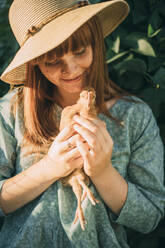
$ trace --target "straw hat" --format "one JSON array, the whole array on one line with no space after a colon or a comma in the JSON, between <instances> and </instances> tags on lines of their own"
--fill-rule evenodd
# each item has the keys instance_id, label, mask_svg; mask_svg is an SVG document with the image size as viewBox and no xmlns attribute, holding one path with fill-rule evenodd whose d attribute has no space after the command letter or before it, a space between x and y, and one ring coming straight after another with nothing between
<instances>
[{"instance_id":1,"label":"straw hat","mask_svg":"<svg viewBox=\"0 0 165 248\"><path fill-rule=\"evenodd\" d=\"M70 36L82 25L96 14L100 18L103 30L104 37L111 33L125 18L128 14L129 10L128 4L123 0L113 0L95 4L90 4L89 1L61 0L14 0L9 11L9 19L12 30L20 46L20 48L11 62L1 76L1 80L10 84L21 84L25 81L26 69L26 63L31 60L41 55L58 46Z\"/></svg>"}]
</instances>

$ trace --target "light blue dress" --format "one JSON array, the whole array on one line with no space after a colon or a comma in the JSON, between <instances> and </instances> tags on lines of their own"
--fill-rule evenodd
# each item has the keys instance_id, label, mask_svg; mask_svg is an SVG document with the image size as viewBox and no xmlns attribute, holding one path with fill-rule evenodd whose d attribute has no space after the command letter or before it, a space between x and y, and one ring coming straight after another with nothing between
<instances>
[{"instance_id":1,"label":"light blue dress","mask_svg":"<svg viewBox=\"0 0 165 248\"><path fill-rule=\"evenodd\" d=\"M165 189L163 185L163 147L158 128L150 108L144 102L136 103L122 100L118 100L110 111L112 115L123 122L125 126L120 126L102 114L98 116L106 122L107 128L114 142L114 147L112 157L112 164L125 179L128 183L128 193L126 201L118 217L112 213L112 212L101 199L93 184L89 185L96 198L100 200L100 203L93 207L87 197L83 202L83 209L87 223L84 231L81 230L80 223L73 224L77 204L75 196L70 187L63 187L60 182L56 182L37 198L23 207L6 216L1 209L0 213L4 221L0 233L0 248L69 248L73 247L80 248L97 248L101 247L108 248L124 248L128 247L125 227L131 228L140 232L145 233L152 231L157 225L164 213L165 197ZM22 121L22 113L21 106L17 110L15 118L11 112L9 102L14 92L10 92L0 100L0 186L2 186L5 180L24 170L34 163L35 154L25 156L23 151L20 147L22 142L24 124ZM61 110L58 106L59 119Z\"/></svg>"}]
</instances>

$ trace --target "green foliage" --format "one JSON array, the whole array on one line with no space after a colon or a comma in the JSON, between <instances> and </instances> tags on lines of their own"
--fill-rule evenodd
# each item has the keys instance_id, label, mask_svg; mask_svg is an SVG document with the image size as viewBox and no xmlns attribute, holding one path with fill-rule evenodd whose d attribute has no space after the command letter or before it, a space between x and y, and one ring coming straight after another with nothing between
<instances>
[{"instance_id":1,"label":"green foliage","mask_svg":"<svg viewBox=\"0 0 165 248\"><path fill-rule=\"evenodd\" d=\"M159 126L162 139L165 145L165 63L165 0L127 0L131 10L129 15L126 19L111 35L106 38L105 42L107 50L107 60L110 77L122 88L136 95L149 104L153 111ZM7 16L9 6L13 0L2 0L0 7L0 75L18 49L18 45L10 29ZM165 220L163 220L155 231L148 235L144 235L136 232L130 232L129 241L132 248L163 248L165 241ZM0 83L0 96L4 95L9 89L8 85L2 82ZM100 0L90 0L93 3L104 2Z\"/></svg>"},{"instance_id":2,"label":"green foliage","mask_svg":"<svg viewBox=\"0 0 165 248\"><path fill-rule=\"evenodd\" d=\"M0 74L2 74L2 73L7 66L14 55L17 49L18 49L18 45L12 32L9 25L8 18L8 9L12 2L12 0L1 0L0 3ZM1 81L0 82L0 97L4 95L9 89L9 85Z\"/></svg>"},{"instance_id":3,"label":"green foliage","mask_svg":"<svg viewBox=\"0 0 165 248\"><path fill-rule=\"evenodd\" d=\"M147 1L139 0L127 0L131 10L129 15L123 23L109 36L105 40L107 51L107 60L110 77L122 88L136 95L141 98L150 105L160 127L161 135L165 145L165 131L164 112L163 112L165 104L165 24L165 4L164 0L145 0ZM94 3L103 2L100 0L93 0L90 2Z\"/></svg>"},{"instance_id":4,"label":"green foliage","mask_svg":"<svg viewBox=\"0 0 165 248\"><path fill-rule=\"evenodd\" d=\"M110 77L122 88L138 96L150 105L155 116L160 129L160 133L164 144L165 144L165 67L165 0L145 0L147 1L139 0L127 0L128 3L131 9L129 16L127 18L110 36L106 38L107 60ZM152 233L144 235L137 232L129 232L129 240L131 248L163 248L165 243L165 218Z\"/></svg>"}]
</instances>

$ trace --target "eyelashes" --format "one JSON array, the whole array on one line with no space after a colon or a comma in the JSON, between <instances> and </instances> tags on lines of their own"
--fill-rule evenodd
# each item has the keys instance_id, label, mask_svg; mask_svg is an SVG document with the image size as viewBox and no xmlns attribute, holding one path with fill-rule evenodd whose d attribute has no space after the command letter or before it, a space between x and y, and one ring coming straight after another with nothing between
<instances>
[{"instance_id":1,"label":"eyelashes","mask_svg":"<svg viewBox=\"0 0 165 248\"><path fill-rule=\"evenodd\" d=\"M86 48L84 48L80 50L79 51L74 53L74 55L79 56L83 54L85 54L86 50Z\"/></svg>"},{"instance_id":2,"label":"eyelashes","mask_svg":"<svg viewBox=\"0 0 165 248\"><path fill-rule=\"evenodd\" d=\"M48 66L58 66L62 64L63 62L63 60L59 58L60 59L56 59L53 61L54 60L45 62L45 65ZM81 50L75 51L71 54L73 54L73 56L80 57L86 54L86 49L84 46L83 48L79 49Z\"/></svg>"}]
</instances>

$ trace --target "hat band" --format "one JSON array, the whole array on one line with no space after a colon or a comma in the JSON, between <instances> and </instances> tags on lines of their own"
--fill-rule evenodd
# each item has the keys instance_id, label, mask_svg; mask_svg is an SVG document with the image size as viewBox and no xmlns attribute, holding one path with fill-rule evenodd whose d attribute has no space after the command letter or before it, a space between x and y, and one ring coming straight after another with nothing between
<instances>
[{"instance_id":1,"label":"hat band","mask_svg":"<svg viewBox=\"0 0 165 248\"><path fill-rule=\"evenodd\" d=\"M82 7L88 5L89 5L88 1L79 1L79 2L72 6L68 8L66 8L62 10L57 12L53 15L48 18L39 24L35 26L34 25L29 28L26 35L24 40L21 45L21 48L27 40L42 29L44 26L56 18L68 12L77 8Z\"/></svg>"}]
</instances>

